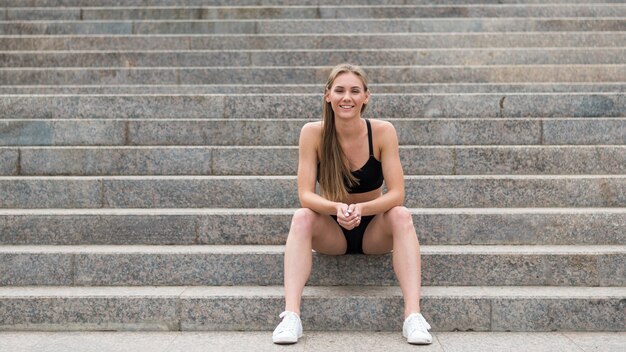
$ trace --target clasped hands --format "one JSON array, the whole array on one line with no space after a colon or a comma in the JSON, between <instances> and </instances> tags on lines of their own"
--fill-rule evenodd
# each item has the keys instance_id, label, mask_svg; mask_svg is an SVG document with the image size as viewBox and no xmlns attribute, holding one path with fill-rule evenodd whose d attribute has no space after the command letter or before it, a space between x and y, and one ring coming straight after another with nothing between
<instances>
[{"instance_id":1,"label":"clasped hands","mask_svg":"<svg viewBox=\"0 0 626 352\"><path fill-rule=\"evenodd\" d=\"M360 204L350 204L350 205L342 203L337 208L337 223L342 227L347 230L351 230L359 225L361 220L361 212L362 210Z\"/></svg>"}]
</instances>

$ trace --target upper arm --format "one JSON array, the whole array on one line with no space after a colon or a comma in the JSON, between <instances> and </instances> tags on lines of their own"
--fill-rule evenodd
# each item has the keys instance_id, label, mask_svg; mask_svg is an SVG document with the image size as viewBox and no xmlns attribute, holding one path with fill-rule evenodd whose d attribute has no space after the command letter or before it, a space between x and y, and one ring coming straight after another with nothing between
<instances>
[{"instance_id":1,"label":"upper arm","mask_svg":"<svg viewBox=\"0 0 626 352\"><path fill-rule=\"evenodd\" d=\"M315 187L317 180L318 149L320 144L321 132L320 124L315 122L305 124L301 130L300 134L299 143L298 172L297 171L298 191L299 195L306 191L315 192Z\"/></svg>"},{"instance_id":2,"label":"upper arm","mask_svg":"<svg viewBox=\"0 0 626 352\"><path fill-rule=\"evenodd\" d=\"M380 139L381 162L386 185L388 191L400 191L404 198L404 177L401 163L399 155L399 148L397 134L393 125L390 122L382 121L379 131Z\"/></svg>"}]
</instances>

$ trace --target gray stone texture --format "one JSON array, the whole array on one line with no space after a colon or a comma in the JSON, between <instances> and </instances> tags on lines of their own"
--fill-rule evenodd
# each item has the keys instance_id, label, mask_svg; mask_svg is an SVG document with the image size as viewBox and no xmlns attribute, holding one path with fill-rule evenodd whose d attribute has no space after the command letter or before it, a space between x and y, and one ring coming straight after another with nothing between
<instances>
[{"instance_id":1,"label":"gray stone texture","mask_svg":"<svg viewBox=\"0 0 626 352\"><path fill-rule=\"evenodd\" d=\"M304 84L300 85L286 84L261 85L255 84L231 85L192 85L182 84L180 85L120 85L98 86L89 85L75 86L0 86L0 95L61 95L90 95L97 94L102 95L121 94L126 95L149 94L171 95L178 94L182 95L199 94L203 95L210 94L318 94L324 89L318 84ZM499 93L503 92L512 93L608 93L626 90L626 84L619 82L600 83L594 82L585 83L577 82L567 84L557 83L435 83L370 84L369 89L375 94L394 94L459 93Z\"/></svg>"},{"instance_id":2,"label":"gray stone texture","mask_svg":"<svg viewBox=\"0 0 626 352\"><path fill-rule=\"evenodd\" d=\"M0 288L0 329L43 330L102 330L123 328L137 330L238 330L243 328L242 322L246 322L245 330L270 330L274 328L283 303L281 287L241 287L175 287L25 288ZM475 331L500 331L514 325L523 324L526 331L545 331L550 329L623 331L623 303L619 303L624 288L576 288L576 293L569 288L514 287L510 288L424 287L422 301L424 316L434 327L433 331L455 331L461 327ZM399 287L336 287L305 287L303 299L303 321L308 331L323 330L388 330L398 331L401 323L401 295ZM534 318L530 320L519 319L506 309L505 305L518 305L515 311ZM55 310L46 309L51 305L57 306ZM324 311L329 314L312 314ZM351 320L350 325L342 325ZM569 316L575 317L567 322Z\"/></svg>"},{"instance_id":3,"label":"gray stone texture","mask_svg":"<svg viewBox=\"0 0 626 352\"><path fill-rule=\"evenodd\" d=\"M23 50L36 50L41 52L53 50L109 50L114 51L127 50L257 50L280 49L348 49L439 48L525 48L539 47L547 49L552 48L573 48L614 47L625 40L626 34L617 31L613 32L574 32L566 33L554 32L500 33L496 32L474 33L354 33L349 36L341 36L330 34L291 34L287 37L283 34L253 35L223 35L217 36L205 34L185 35L162 35L155 37L148 34L110 36L68 35L54 36L38 35L26 37L12 36L0 37L0 46L14 51Z\"/></svg>"},{"instance_id":4,"label":"gray stone texture","mask_svg":"<svg viewBox=\"0 0 626 352\"><path fill-rule=\"evenodd\" d=\"M146 179L138 178L104 179L103 184L104 200L103 207L118 208L173 208L177 207L188 208L216 207L237 208L291 208L297 205L297 191L294 177L283 176L268 176L261 178L252 176L230 177L204 177L192 178L186 177L165 179L161 178Z\"/></svg>"},{"instance_id":5,"label":"gray stone texture","mask_svg":"<svg viewBox=\"0 0 626 352\"><path fill-rule=\"evenodd\" d=\"M270 20L192 20L180 21L170 20L148 21L57 21L8 22L0 23L0 34L6 35L77 34L107 34L111 35L130 34L190 34L194 33L211 34L261 34L284 33L340 33L360 32L373 33L415 32L419 33L430 32L481 32L576 31L623 31L626 27L622 19L609 17L587 18L548 18L428 18L406 19L354 19L349 21L333 19L301 19L274 21Z\"/></svg>"},{"instance_id":6,"label":"gray stone texture","mask_svg":"<svg viewBox=\"0 0 626 352\"><path fill-rule=\"evenodd\" d=\"M222 286L239 285L282 285L283 246L277 246L201 246L154 247L136 246L128 248L97 246L73 249L72 247L10 247L2 251L0 258L6 268L0 281L4 285L150 286L157 285L177 286L186 285ZM608 247L596 246L586 249L578 247L523 247L511 249L507 246L449 246L423 246L422 251L422 284L429 286L599 286L619 286L624 284L623 273L626 252ZM397 285L390 255L368 256L361 255L335 256L315 254L313 258L313 272L307 284L316 286L345 285Z\"/></svg>"},{"instance_id":7,"label":"gray stone texture","mask_svg":"<svg viewBox=\"0 0 626 352\"><path fill-rule=\"evenodd\" d=\"M214 150L202 147L187 147L183 148L175 147L161 148L157 147L141 148L87 148L70 147L62 149L54 148L21 148L21 175L44 175L48 176L67 175L83 176L104 175L206 175L213 174L212 168Z\"/></svg>"},{"instance_id":8,"label":"gray stone texture","mask_svg":"<svg viewBox=\"0 0 626 352\"><path fill-rule=\"evenodd\" d=\"M131 176L121 177L74 177L0 178L0 189L6 196L0 204L1 208L45 208L49 207L68 208L86 207L123 208L171 208L175 207L192 208L216 207L233 208L294 208L299 206L295 176ZM493 207L622 207L626 204L625 179L622 175L606 176L493 176L405 176L405 206L410 207L445 208Z\"/></svg>"},{"instance_id":9,"label":"gray stone texture","mask_svg":"<svg viewBox=\"0 0 626 352\"><path fill-rule=\"evenodd\" d=\"M0 147L0 175L17 175L20 167L20 154L18 149L12 148L4 148Z\"/></svg>"},{"instance_id":10,"label":"gray stone texture","mask_svg":"<svg viewBox=\"0 0 626 352\"><path fill-rule=\"evenodd\" d=\"M25 118L32 119L76 119L105 118L109 119L160 118L219 118L224 117L224 96L208 95L171 95L167 96L155 95L140 96L126 95L118 96L114 95L98 96L4 96L0 97L0 118L5 119Z\"/></svg>"},{"instance_id":11,"label":"gray stone texture","mask_svg":"<svg viewBox=\"0 0 626 352\"><path fill-rule=\"evenodd\" d=\"M10 52L0 53L0 67L12 68L21 67L193 67L220 66L225 62L234 67L263 66L330 66L349 61L361 65L397 65L401 66L418 65L539 65L568 64L572 65L589 64L621 64L626 53L624 48L577 48L561 49L535 48L509 49L388 49L382 52L378 49L370 50L352 50L330 49L326 50L242 51L215 51L211 50L176 52L169 51L93 52L25 52Z\"/></svg>"},{"instance_id":12,"label":"gray stone texture","mask_svg":"<svg viewBox=\"0 0 626 352\"><path fill-rule=\"evenodd\" d=\"M79 214L71 215L54 214L10 215L0 217L0 240L2 244L17 245L81 245L135 245L139 244L156 245L184 244L188 245L209 242L199 238L201 231L197 230L200 220L194 215L160 214L117 214L113 212L103 213L91 213L83 211ZM238 235L234 231L231 236Z\"/></svg>"},{"instance_id":13,"label":"gray stone texture","mask_svg":"<svg viewBox=\"0 0 626 352\"><path fill-rule=\"evenodd\" d=\"M21 120L0 120L0 145L29 146L45 145L54 146L61 146L66 145L70 146L91 145L124 145L126 137L126 126L128 122L121 120L91 120L87 119L81 120L31 120L23 119Z\"/></svg>"},{"instance_id":14,"label":"gray stone texture","mask_svg":"<svg viewBox=\"0 0 626 352\"><path fill-rule=\"evenodd\" d=\"M199 146L297 146L301 126L312 120L304 119L214 119L209 121L200 119L133 119L125 120L85 119L43 120L0 120L0 144L7 146L105 146L127 145L142 146L194 145ZM626 144L626 118L579 118L575 119L559 118L497 118L483 119L461 118L400 118L387 120L394 124L401 146L472 145L618 145Z\"/></svg>"},{"instance_id":15,"label":"gray stone texture","mask_svg":"<svg viewBox=\"0 0 626 352\"><path fill-rule=\"evenodd\" d=\"M366 7L304 6L296 8L284 7L266 7L248 8L226 7L196 7L162 8L147 7L127 9L123 9L111 7L94 9L84 8L48 9L44 8L24 9L7 9L6 20L69 20L73 19L94 20L139 20L164 19L187 20L210 19L216 20L235 19L304 19L320 18L324 19L349 18L385 18L476 17L622 17L626 15L626 10L623 6L606 4L602 5L574 4L569 6L553 5L519 7L514 5L501 5L497 7L476 5L470 6L459 5L434 7L430 6L410 6L406 5L394 6L390 4L382 8Z\"/></svg>"},{"instance_id":16,"label":"gray stone texture","mask_svg":"<svg viewBox=\"0 0 626 352\"><path fill-rule=\"evenodd\" d=\"M50 330L54 331L83 330L175 330L178 326L176 298L172 293L163 297L155 296L149 297L149 288L144 295L126 296L121 288L115 288L108 294L102 294L107 291L98 287L98 293L92 296L94 290L88 290L83 294L73 295L62 295L25 297L0 297L0 309L1 315L0 330ZM173 292L181 290L169 289ZM158 289L159 294L164 289Z\"/></svg>"},{"instance_id":17,"label":"gray stone texture","mask_svg":"<svg viewBox=\"0 0 626 352\"><path fill-rule=\"evenodd\" d=\"M44 7L57 7L62 6L75 7L79 6L84 7L125 6L163 6L167 5L174 6L206 6L206 0L28 0L27 4L31 6ZM268 6L272 5L281 6L285 6L293 3L289 0L212 0L213 6L259 6L263 5ZM342 5L379 5L381 1L367 0L303 0L298 2L303 6ZM449 0L448 3L453 4L514 4L519 3L519 0ZM619 0L552 0L551 3L558 4L587 3L587 4L600 3L620 3ZM426 0L385 0L383 4L394 5L429 5L433 2ZM24 0L3 0L2 5L9 7L21 7L25 5ZM524 3L531 4L543 4L543 1L537 0L524 0Z\"/></svg>"},{"instance_id":18,"label":"gray stone texture","mask_svg":"<svg viewBox=\"0 0 626 352\"><path fill-rule=\"evenodd\" d=\"M129 95L75 96L0 96L0 119L15 118L20 116L35 119L81 118L170 118L200 118L204 119L219 118L279 118L318 119L321 115L321 95L158 95L136 96ZM493 118L550 117L626 117L626 96L618 93L537 93L533 94L396 94L376 96L370 103L364 117L397 118L415 118L419 117L434 118L478 117Z\"/></svg>"},{"instance_id":19,"label":"gray stone texture","mask_svg":"<svg viewBox=\"0 0 626 352\"><path fill-rule=\"evenodd\" d=\"M222 245L284 245L294 209L259 210L203 209L193 210L103 209L78 211L46 210L0 211L0 242L7 245L107 245L186 245L199 244ZM418 238L422 245L617 245L625 242L626 211L619 209L476 209L472 211L465 209L411 209Z\"/></svg>"},{"instance_id":20,"label":"gray stone texture","mask_svg":"<svg viewBox=\"0 0 626 352\"><path fill-rule=\"evenodd\" d=\"M213 351L247 352L252 350L261 352L274 351L283 351L287 348L291 351L334 351L352 348L356 351L378 351L382 348L392 351L414 351L416 347L407 343L399 331L380 332L368 331L309 331L305 325L305 333L297 345L283 346L272 344L268 331L198 332L52 332L0 332L0 345L3 349L18 352L47 352L77 349L87 352L127 352L145 349L156 352L189 352L206 351L208 347ZM486 352L498 351L525 352L569 351L588 352L596 351L621 352L626 341L626 334L622 332L451 332L437 332L432 334L434 338L432 345L418 346L420 351L466 351L468 346L475 346Z\"/></svg>"},{"instance_id":21,"label":"gray stone texture","mask_svg":"<svg viewBox=\"0 0 626 352\"><path fill-rule=\"evenodd\" d=\"M0 258L0 285L5 286L51 285L66 286L74 284L74 261L73 256L65 255L61 253L53 253L34 250L30 252L14 252L9 249L3 248Z\"/></svg>"},{"instance_id":22,"label":"gray stone texture","mask_svg":"<svg viewBox=\"0 0 626 352\"><path fill-rule=\"evenodd\" d=\"M511 299L494 299L492 307L492 331L552 331L556 330L571 331L624 331L626 324L624 318L624 297L599 301L571 298L564 298L559 300L550 298L538 299L527 298ZM534 301L532 306L528 304L529 299ZM522 315L527 318L521 320ZM596 318L592 320L588 318L592 317Z\"/></svg>"},{"instance_id":23,"label":"gray stone texture","mask_svg":"<svg viewBox=\"0 0 626 352\"><path fill-rule=\"evenodd\" d=\"M58 85L62 84L85 85L91 82L99 82L103 84L155 85L160 84L173 85L182 83L187 84L286 84L294 81L311 84L323 82L328 75L329 69L325 67L287 67L275 67L168 67L80 68L0 68L0 79L7 84L14 85L22 84L29 85ZM525 82L592 82L596 81L613 82L622 82L626 80L626 64L607 65L480 65L381 67L373 66L365 68L374 83L446 83L461 82L474 83L487 82L502 83Z\"/></svg>"},{"instance_id":24,"label":"gray stone texture","mask_svg":"<svg viewBox=\"0 0 626 352\"><path fill-rule=\"evenodd\" d=\"M72 178L50 179L52 178L20 178L2 177L0 180L0 193L2 196L0 199L0 208L47 208L80 207L92 208L101 207L101 202L102 192L101 181L96 179Z\"/></svg>"},{"instance_id":25,"label":"gray stone texture","mask_svg":"<svg viewBox=\"0 0 626 352\"><path fill-rule=\"evenodd\" d=\"M0 148L0 157L5 155L0 173L4 175L14 175L18 166L20 175L54 176L59 175L88 176L107 175L295 175L297 171L298 152L296 147L192 147L66 147L39 148L27 147L19 149L19 164L17 150ZM506 175L579 174L618 175L626 172L626 148L619 146L609 147L447 147L414 146L400 148L400 158L406 175Z\"/></svg>"}]
</instances>

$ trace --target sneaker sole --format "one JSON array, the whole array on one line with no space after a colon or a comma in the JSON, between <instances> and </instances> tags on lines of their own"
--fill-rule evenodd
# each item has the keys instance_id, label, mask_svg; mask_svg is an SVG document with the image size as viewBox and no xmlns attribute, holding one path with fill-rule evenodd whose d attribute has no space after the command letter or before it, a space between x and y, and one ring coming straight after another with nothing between
<instances>
[{"instance_id":1,"label":"sneaker sole","mask_svg":"<svg viewBox=\"0 0 626 352\"><path fill-rule=\"evenodd\" d=\"M303 336L301 335L294 339L290 338L279 338L277 339L273 338L273 343L278 344L293 344L297 343L299 338Z\"/></svg>"},{"instance_id":2,"label":"sneaker sole","mask_svg":"<svg viewBox=\"0 0 626 352\"><path fill-rule=\"evenodd\" d=\"M427 345L432 343L432 339L426 340L421 339L423 340L415 339L417 340L408 340L406 341L410 344L423 345Z\"/></svg>"}]
</instances>

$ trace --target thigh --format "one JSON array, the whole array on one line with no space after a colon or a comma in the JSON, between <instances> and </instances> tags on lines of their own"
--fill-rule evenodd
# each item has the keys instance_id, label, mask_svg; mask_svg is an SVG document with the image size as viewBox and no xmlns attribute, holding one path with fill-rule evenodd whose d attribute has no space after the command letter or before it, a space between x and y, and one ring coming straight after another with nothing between
<instances>
[{"instance_id":1,"label":"thigh","mask_svg":"<svg viewBox=\"0 0 626 352\"><path fill-rule=\"evenodd\" d=\"M366 254L383 254L391 252L393 248L393 238L390 225L387 220L385 214L379 214L374 217L365 231L363 239L363 252Z\"/></svg>"},{"instance_id":2,"label":"thigh","mask_svg":"<svg viewBox=\"0 0 626 352\"><path fill-rule=\"evenodd\" d=\"M347 247L347 243L342 230L338 223L334 219L327 215L315 213L316 214L312 230L312 248L317 252L330 255L338 255L345 254Z\"/></svg>"}]
</instances>

